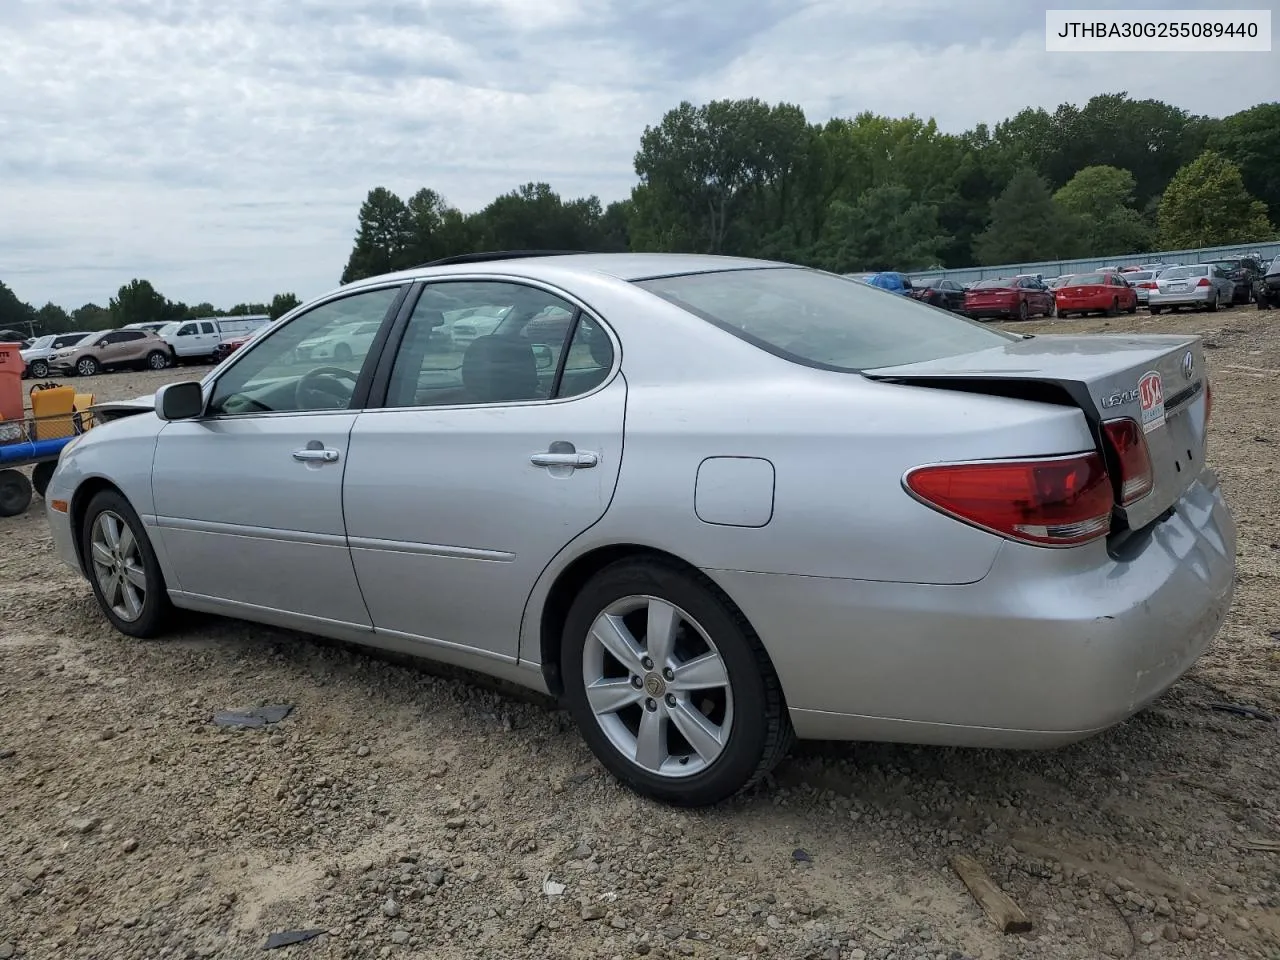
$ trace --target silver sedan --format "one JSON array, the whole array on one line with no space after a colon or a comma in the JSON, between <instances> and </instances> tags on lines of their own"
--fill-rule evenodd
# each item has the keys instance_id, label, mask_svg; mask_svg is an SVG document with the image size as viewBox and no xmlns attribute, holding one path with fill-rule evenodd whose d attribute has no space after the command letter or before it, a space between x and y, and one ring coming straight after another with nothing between
<instances>
[{"instance_id":1,"label":"silver sedan","mask_svg":"<svg viewBox=\"0 0 1280 960\"><path fill-rule=\"evenodd\" d=\"M1221 268L1211 264L1194 264L1194 265L1170 267L1159 274L1155 282L1156 288L1148 291L1147 305L1152 314L1160 314L1163 310L1187 307L1216 311L1221 304L1232 305L1236 285Z\"/></svg>"},{"instance_id":2,"label":"silver sedan","mask_svg":"<svg viewBox=\"0 0 1280 960\"><path fill-rule=\"evenodd\" d=\"M68 445L47 491L47 514L60 556L88 579L107 620L130 636L160 635L176 607L222 614L459 664L561 697L602 764L637 791L677 804L713 804L761 778L796 737L1024 748L1059 746L1106 729L1143 708L1192 666L1219 629L1232 596L1236 532L1214 475L1203 463L1210 404L1201 340L1190 336L1030 336L1004 333L833 274L771 262L701 256L621 254L457 260L351 284L298 308L206 376L102 413L114 417ZM342 366L296 364L297 345L357 316L381 325L366 349ZM462 309L503 316L493 331L459 348L444 317ZM569 315L566 324L530 323L553 308Z\"/></svg>"}]
</instances>

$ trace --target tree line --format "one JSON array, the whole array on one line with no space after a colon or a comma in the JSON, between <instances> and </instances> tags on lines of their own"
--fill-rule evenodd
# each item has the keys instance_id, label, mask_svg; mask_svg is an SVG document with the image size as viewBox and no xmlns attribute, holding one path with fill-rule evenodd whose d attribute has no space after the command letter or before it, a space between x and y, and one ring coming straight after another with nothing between
<instances>
[{"instance_id":1,"label":"tree line","mask_svg":"<svg viewBox=\"0 0 1280 960\"><path fill-rule=\"evenodd\" d=\"M749 99L680 104L644 131L633 163L638 180L629 198L603 206L597 196L566 200L545 183L526 184L468 215L427 186L405 200L384 187L373 188L359 209L356 240L340 280L346 282L455 254L496 249L704 252L779 259L841 272L893 269L904 271L1096 256L1269 240L1277 235L1268 215L1280 215L1280 103L1261 104L1220 119L1200 116L1157 100L1135 100L1120 92L1050 110L1028 108L990 128L983 123L961 134L943 133L932 119L884 117L869 112L812 124L798 106Z\"/></svg>"},{"instance_id":2,"label":"tree line","mask_svg":"<svg viewBox=\"0 0 1280 960\"><path fill-rule=\"evenodd\" d=\"M1136 100L1118 92L1050 110L1027 108L991 128L982 123L961 134L943 133L932 119L884 117L868 112L811 124L799 106L748 99L680 104L644 130L633 162L637 181L628 198L604 205L597 196L566 200L547 183L528 183L500 196L479 211L464 213L426 186L405 200L382 186L371 189L359 210L355 240L340 281L347 282L457 254L506 249L703 252L778 259L836 271L913 270L1113 255L1275 239L1280 206L1280 102L1263 103L1222 118L1200 116L1157 100ZM277 294L270 303L240 304L227 310L169 301L146 280L134 279L103 307L92 302L69 312L52 303L38 308L24 303L0 282L0 330L33 320L39 333L222 314L283 313L298 302L292 293Z\"/></svg>"},{"instance_id":3,"label":"tree line","mask_svg":"<svg viewBox=\"0 0 1280 960\"><path fill-rule=\"evenodd\" d=\"M268 314L275 319L301 302L293 292L276 294L270 303L240 303L226 310L205 302L190 306L183 302L170 300L157 291L149 281L135 278L121 287L105 306L91 302L69 311L51 301L38 308L21 300L6 284L0 281L0 329L30 334L34 336L72 331L94 331L136 323L181 321L198 317Z\"/></svg>"}]
</instances>

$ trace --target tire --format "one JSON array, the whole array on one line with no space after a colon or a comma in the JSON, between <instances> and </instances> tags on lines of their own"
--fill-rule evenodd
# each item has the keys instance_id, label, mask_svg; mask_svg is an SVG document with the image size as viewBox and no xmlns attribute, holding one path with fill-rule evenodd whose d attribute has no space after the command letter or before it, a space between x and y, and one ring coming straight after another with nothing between
<instances>
[{"instance_id":1,"label":"tire","mask_svg":"<svg viewBox=\"0 0 1280 960\"><path fill-rule=\"evenodd\" d=\"M76 374L80 376L93 376L101 372L101 366L95 358L86 356L79 359L76 363L74 369Z\"/></svg>"},{"instance_id":2,"label":"tire","mask_svg":"<svg viewBox=\"0 0 1280 960\"><path fill-rule=\"evenodd\" d=\"M1113 299L1108 308L1104 311L1104 315L1109 318L1117 317L1119 313L1118 300Z\"/></svg>"},{"instance_id":3,"label":"tire","mask_svg":"<svg viewBox=\"0 0 1280 960\"><path fill-rule=\"evenodd\" d=\"M709 580L676 564L655 559L633 559L616 562L593 576L574 600L566 620L561 655L566 704L590 749L613 775L638 793L672 805L692 807L716 804L749 787L770 772L785 755L794 738L781 687L763 646L743 615ZM650 649L643 638L633 657L620 645L630 671L595 637L594 624L608 615L634 636L646 637L650 608L668 612L680 626L668 661L675 669L660 675L655 664L638 659ZM680 681L679 670L695 659L717 668L702 676L725 680L705 687L689 687L683 699L664 685ZM675 737L675 745L658 746L646 769L638 758L642 722ZM697 753L679 730L706 730L706 720L726 738L720 744L714 735L702 741L704 754ZM588 698L587 683L610 683L620 704L609 704L597 697L599 716Z\"/></svg>"},{"instance_id":4,"label":"tire","mask_svg":"<svg viewBox=\"0 0 1280 960\"><path fill-rule=\"evenodd\" d=\"M171 618L173 610L158 561L140 519L127 500L115 490L103 490L94 496L86 510L79 535L82 555L89 580L98 603L109 622L120 632L138 638L152 638L162 634ZM105 555L114 564L109 567L95 560L95 538L110 547L109 529L116 528L121 549L115 554ZM130 590L137 609L137 614L131 617L125 589ZM110 602L104 593L104 583L114 591ZM133 542L130 548L124 535L126 529ZM115 584L123 586L119 593L115 592ZM137 579L142 579L144 586L138 588Z\"/></svg>"},{"instance_id":5,"label":"tire","mask_svg":"<svg viewBox=\"0 0 1280 960\"><path fill-rule=\"evenodd\" d=\"M34 379L43 379L47 377L49 372L47 361L43 360L35 360L28 367L29 376Z\"/></svg>"},{"instance_id":6,"label":"tire","mask_svg":"<svg viewBox=\"0 0 1280 960\"><path fill-rule=\"evenodd\" d=\"M153 350L147 355L146 362L146 366L152 370L161 370L166 369L169 365L169 356L164 352L160 350Z\"/></svg>"},{"instance_id":7,"label":"tire","mask_svg":"<svg viewBox=\"0 0 1280 960\"><path fill-rule=\"evenodd\" d=\"M1219 309L1219 296L1215 290L1212 300L1207 304L1206 309L1207 312L1217 312Z\"/></svg>"},{"instance_id":8,"label":"tire","mask_svg":"<svg viewBox=\"0 0 1280 960\"><path fill-rule=\"evenodd\" d=\"M29 506L32 498L32 484L26 475L15 469L0 470L0 517L8 517L17 516L25 512Z\"/></svg>"},{"instance_id":9,"label":"tire","mask_svg":"<svg viewBox=\"0 0 1280 960\"><path fill-rule=\"evenodd\" d=\"M1136 314L1138 307L1136 300L1130 307L1126 308L1125 313L1132 316Z\"/></svg>"},{"instance_id":10,"label":"tire","mask_svg":"<svg viewBox=\"0 0 1280 960\"><path fill-rule=\"evenodd\" d=\"M57 461L42 461L34 466L31 479L35 492L44 499L49 483L57 466Z\"/></svg>"},{"instance_id":11,"label":"tire","mask_svg":"<svg viewBox=\"0 0 1280 960\"><path fill-rule=\"evenodd\" d=\"M1164 307L1158 306L1149 306L1149 313L1154 316L1155 315L1160 315Z\"/></svg>"},{"instance_id":12,"label":"tire","mask_svg":"<svg viewBox=\"0 0 1280 960\"><path fill-rule=\"evenodd\" d=\"M1029 308L1027 302L1024 300L1019 303L1017 311L1017 319L1020 321L1024 321L1028 320L1029 314Z\"/></svg>"}]
</instances>

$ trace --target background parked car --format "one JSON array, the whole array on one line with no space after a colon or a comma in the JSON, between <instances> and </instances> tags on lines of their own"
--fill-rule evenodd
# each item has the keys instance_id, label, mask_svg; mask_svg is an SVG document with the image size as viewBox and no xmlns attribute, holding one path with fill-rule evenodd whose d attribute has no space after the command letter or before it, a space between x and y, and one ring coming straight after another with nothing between
<instances>
[{"instance_id":1,"label":"background parked car","mask_svg":"<svg viewBox=\"0 0 1280 960\"><path fill-rule=\"evenodd\" d=\"M1033 277L981 280L966 291L963 309L968 316L977 319L999 317L1025 320L1032 316L1054 316L1055 304L1053 293L1040 281Z\"/></svg>"},{"instance_id":2,"label":"background parked car","mask_svg":"<svg viewBox=\"0 0 1280 960\"><path fill-rule=\"evenodd\" d=\"M216 358L219 344L224 340L239 337L269 325L271 321L267 315L229 317L206 317L166 324L157 333L169 345L173 358L179 362L209 362Z\"/></svg>"},{"instance_id":3,"label":"background parked car","mask_svg":"<svg viewBox=\"0 0 1280 960\"><path fill-rule=\"evenodd\" d=\"M904 274L892 271L883 271L872 274L865 282L869 285L895 294L907 296L911 295L913 288L912 281Z\"/></svg>"},{"instance_id":4,"label":"background parked car","mask_svg":"<svg viewBox=\"0 0 1280 960\"><path fill-rule=\"evenodd\" d=\"M1234 285L1231 303L1246 304L1252 301L1256 279L1265 273L1264 265L1253 257L1241 256L1242 257L1222 258L1205 262L1222 270L1228 278L1232 280Z\"/></svg>"},{"instance_id":5,"label":"background parked car","mask_svg":"<svg viewBox=\"0 0 1280 960\"><path fill-rule=\"evenodd\" d=\"M1113 316L1122 311L1131 314L1136 312L1138 300L1135 290L1128 284L1126 276L1118 272L1101 271L1072 276L1054 292L1058 316L1064 318L1074 314L1084 315L1095 312Z\"/></svg>"},{"instance_id":6,"label":"background parked car","mask_svg":"<svg viewBox=\"0 0 1280 960\"><path fill-rule=\"evenodd\" d=\"M89 336L90 332L70 332L62 334L51 334L35 339L29 348L20 351L20 355L26 365L22 376L41 379L49 375L49 360L58 352L76 345Z\"/></svg>"},{"instance_id":7,"label":"background parked car","mask_svg":"<svg viewBox=\"0 0 1280 960\"><path fill-rule=\"evenodd\" d=\"M937 307L958 312L962 310L964 305L964 289L955 281L936 277L913 281L911 295L916 299Z\"/></svg>"},{"instance_id":8,"label":"background parked car","mask_svg":"<svg viewBox=\"0 0 1280 960\"><path fill-rule=\"evenodd\" d=\"M1150 270L1145 269L1124 274L1125 280L1133 287L1139 306L1147 307L1150 290L1156 289L1156 279L1161 269Z\"/></svg>"},{"instance_id":9,"label":"background parked car","mask_svg":"<svg viewBox=\"0 0 1280 960\"><path fill-rule=\"evenodd\" d=\"M1211 311L1217 310L1222 303L1231 304L1234 296L1235 283L1223 270L1210 264L1197 264L1185 266L1171 267L1160 274L1156 281L1157 289L1149 291L1148 303L1151 314L1159 314L1165 309L1176 309L1180 307L1200 308Z\"/></svg>"},{"instance_id":10,"label":"background parked car","mask_svg":"<svg viewBox=\"0 0 1280 960\"><path fill-rule=\"evenodd\" d=\"M340 363L350 362L355 356L363 356L367 353L380 326L379 321L356 321L339 327L321 336L304 340L295 348L298 361L313 361L330 360Z\"/></svg>"},{"instance_id":11,"label":"background parked car","mask_svg":"<svg viewBox=\"0 0 1280 960\"><path fill-rule=\"evenodd\" d=\"M1280 256L1276 256L1265 270L1264 274L1257 282L1255 286L1255 297L1259 309L1268 309L1274 307L1280 307Z\"/></svg>"},{"instance_id":12,"label":"background parked car","mask_svg":"<svg viewBox=\"0 0 1280 960\"><path fill-rule=\"evenodd\" d=\"M149 331L120 329L99 331L71 347L57 352L49 361L50 369L59 374L89 376L105 371L123 368L144 369L164 369L171 364L171 355L165 342Z\"/></svg>"}]
</instances>

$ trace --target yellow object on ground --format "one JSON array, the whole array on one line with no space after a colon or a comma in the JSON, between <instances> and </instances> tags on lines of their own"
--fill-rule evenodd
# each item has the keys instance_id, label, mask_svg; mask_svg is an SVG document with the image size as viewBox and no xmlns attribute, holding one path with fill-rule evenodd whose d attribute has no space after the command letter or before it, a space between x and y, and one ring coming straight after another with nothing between
<instances>
[{"instance_id":1,"label":"yellow object on ground","mask_svg":"<svg viewBox=\"0 0 1280 960\"><path fill-rule=\"evenodd\" d=\"M31 388L30 395L33 422L31 431L33 440L45 440L71 436L76 433L73 417L76 393L74 388L69 386L52 386L36 385Z\"/></svg>"}]
</instances>

